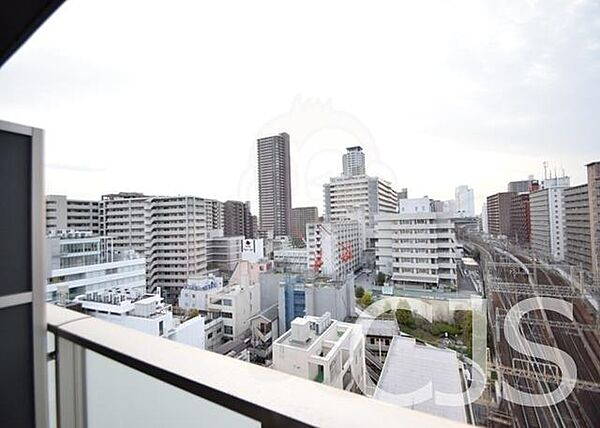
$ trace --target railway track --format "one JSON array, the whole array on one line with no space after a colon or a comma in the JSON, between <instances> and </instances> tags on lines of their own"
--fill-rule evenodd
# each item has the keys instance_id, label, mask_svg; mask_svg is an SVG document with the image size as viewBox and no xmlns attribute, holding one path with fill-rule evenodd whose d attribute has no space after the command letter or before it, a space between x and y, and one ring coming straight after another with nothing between
<instances>
[{"instance_id":1,"label":"railway track","mask_svg":"<svg viewBox=\"0 0 600 428\"><path fill-rule=\"evenodd\" d=\"M496 319L498 312L507 313L513 305L524 299L546 294L553 294L573 303L574 323L557 313L549 311L533 311L528 322L519 323L518 329L528 340L561 349L573 357L578 371L578 378L586 385L593 385L589 389L577 388L563 401L543 407L531 407L503 401L498 410L512 415L512 425L516 427L600 427L600 392L594 391L594 384L600 386L600 334L593 318L580 293L573 292L571 285L559 274L535 263L523 255L513 255L489 245L476 244L483 252L482 263L486 270L486 296L488 300L491 326L502 320ZM511 368L518 362L526 366L531 365L527 377L517 370L500 370L501 379L521 391L537 394L547 393L555 389L557 385L540 374L536 374L536 367L548 363L516 351L509 346L502 332L496 327L493 353L496 364ZM501 423L489 419L488 426L506 426L506 419Z\"/></svg>"}]
</instances>

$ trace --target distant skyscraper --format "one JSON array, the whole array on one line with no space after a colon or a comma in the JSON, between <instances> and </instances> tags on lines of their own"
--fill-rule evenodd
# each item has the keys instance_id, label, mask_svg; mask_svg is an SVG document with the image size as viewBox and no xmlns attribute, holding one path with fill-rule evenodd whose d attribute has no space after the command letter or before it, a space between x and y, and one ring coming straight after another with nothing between
<instances>
[{"instance_id":1,"label":"distant skyscraper","mask_svg":"<svg viewBox=\"0 0 600 428\"><path fill-rule=\"evenodd\" d=\"M365 155L360 146L356 146L347 148L347 153L343 155L343 176L350 177L350 176L365 175Z\"/></svg>"},{"instance_id":2,"label":"distant skyscraper","mask_svg":"<svg viewBox=\"0 0 600 428\"><path fill-rule=\"evenodd\" d=\"M475 215L474 202L474 190L469 188L467 185L460 185L455 190L456 212L460 215L466 217L472 217Z\"/></svg>"},{"instance_id":3,"label":"distant skyscraper","mask_svg":"<svg viewBox=\"0 0 600 428\"><path fill-rule=\"evenodd\" d=\"M351 219L360 220L355 216L359 215L363 217L359 222L366 227L364 237L371 237L374 226L374 216L381 212L398 212L398 192L393 188L391 183L376 177L367 176L364 164L364 154L361 147L349 147L343 157L344 172L341 176L331 178L329 182L324 184L324 222L333 222Z\"/></svg>"},{"instance_id":4,"label":"distant skyscraper","mask_svg":"<svg viewBox=\"0 0 600 428\"><path fill-rule=\"evenodd\" d=\"M274 236L284 235L289 236L291 231L291 181L290 158L290 137L286 132L264 138L258 139L257 149L258 155L258 179L260 228L273 231Z\"/></svg>"}]
</instances>

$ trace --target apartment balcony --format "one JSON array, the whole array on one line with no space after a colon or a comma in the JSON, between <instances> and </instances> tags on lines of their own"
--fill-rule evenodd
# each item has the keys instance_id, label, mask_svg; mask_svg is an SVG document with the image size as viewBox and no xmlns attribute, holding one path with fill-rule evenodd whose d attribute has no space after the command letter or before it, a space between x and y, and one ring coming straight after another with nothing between
<instances>
[{"instance_id":1,"label":"apartment balcony","mask_svg":"<svg viewBox=\"0 0 600 428\"><path fill-rule=\"evenodd\" d=\"M303 427L314 426L365 427L388 426L402 421L402 425L423 427L460 426L449 421L347 392L272 370L142 333L48 304L47 311L49 342L50 421L52 426L59 420L61 426L192 426L200 422L207 426L256 427Z\"/></svg>"}]
</instances>

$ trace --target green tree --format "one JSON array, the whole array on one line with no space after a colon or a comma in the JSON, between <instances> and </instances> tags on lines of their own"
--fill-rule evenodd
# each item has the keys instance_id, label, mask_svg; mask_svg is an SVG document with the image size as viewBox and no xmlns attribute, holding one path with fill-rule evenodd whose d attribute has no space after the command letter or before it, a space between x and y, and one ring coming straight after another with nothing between
<instances>
[{"instance_id":1,"label":"green tree","mask_svg":"<svg viewBox=\"0 0 600 428\"><path fill-rule=\"evenodd\" d=\"M376 284L380 286L382 286L385 282L387 278L387 276L382 272L378 272L376 279Z\"/></svg>"},{"instance_id":2,"label":"green tree","mask_svg":"<svg viewBox=\"0 0 600 428\"><path fill-rule=\"evenodd\" d=\"M365 308L371 305L373 302L372 294L369 292L365 292L363 296L360 299L360 304Z\"/></svg>"},{"instance_id":3,"label":"green tree","mask_svg":"<svg viewBox=\"0 0 600 428\"><path fill-rule=\"evenodd\" d=\"M365 293L365 291L363 287L361 286L357 286L355 290L355 297L359 299L362 298Z\"/></svg>"},{"instance_id":4,"label":"green tree","mask_svg":"<svg viewBox=\"0 0 600 428\"><path fill-rule=\"evenodd\" d=\"M415 319L413 314L411 310L407 309L399 309L397 310L396 311L396 318L399 325L407 327L414 328L415 324Z\"/></svg>"}]
</instances>

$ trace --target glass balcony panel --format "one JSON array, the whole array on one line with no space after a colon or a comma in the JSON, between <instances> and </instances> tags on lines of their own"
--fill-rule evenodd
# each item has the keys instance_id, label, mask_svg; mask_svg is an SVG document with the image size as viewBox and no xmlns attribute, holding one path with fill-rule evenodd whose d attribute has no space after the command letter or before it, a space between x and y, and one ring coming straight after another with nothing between
<instances>
[{"instance_id":1,"label":"glass balcony panel","mask_svg":"<svg viewBox=\"0 0 600 428\"><path fill-rule=\"evenodd\" d=\"M143 426L149 428L203 426L221 426L247 428L256 428L262 426L259 422L171 385L167 384L144 373L135 370L90 350L85 350L85 369L87 426L90 428Z\"/></svg>"}]
</instances>

